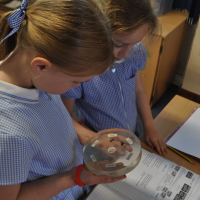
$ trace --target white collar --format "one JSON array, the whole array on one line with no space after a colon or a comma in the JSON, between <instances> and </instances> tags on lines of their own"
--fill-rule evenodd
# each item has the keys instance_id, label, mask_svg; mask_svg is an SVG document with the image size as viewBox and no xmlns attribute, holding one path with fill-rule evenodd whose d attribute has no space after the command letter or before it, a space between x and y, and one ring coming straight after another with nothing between
<instances>
[{"instance_id":1,"label":"white collar","mask_svg":"<svg viewBox=\"0 0 200 200\"><path fill-rule=\"evenodd\" d=\"M6 98L9 99L20 102L25 103L29 103L33 104L34 103L38 103L39 94L39 90L35 89L28 89L22 88L12 84L2 81L0 81L0 97Z\"/></svg>"},{"instance_id":2,"label":"white collar","mask_svg":"<svg viewBox=\"0 0 200 200\"><path fill-rule=\"evenodd\" d=\"M125 60L125 58L120 59L122 60L116 61L114 62L118 64L124 62Z\"/></svg>"}]
</instances>

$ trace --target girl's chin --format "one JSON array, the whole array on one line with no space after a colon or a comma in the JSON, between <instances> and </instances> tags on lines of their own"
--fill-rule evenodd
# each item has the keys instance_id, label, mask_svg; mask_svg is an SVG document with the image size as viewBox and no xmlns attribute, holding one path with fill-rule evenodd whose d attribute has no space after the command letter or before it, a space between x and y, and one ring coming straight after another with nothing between
<instances>
[{"instance_id":1,"label":"girl's chin","mask_svg":"<svg viewBox=\"0 0 200 200\"><path fill-rule=\"evenodd\" d=\"M115 58L115 61L119 61L123 59L124 58Z\"/></svg>"}]
</instances>

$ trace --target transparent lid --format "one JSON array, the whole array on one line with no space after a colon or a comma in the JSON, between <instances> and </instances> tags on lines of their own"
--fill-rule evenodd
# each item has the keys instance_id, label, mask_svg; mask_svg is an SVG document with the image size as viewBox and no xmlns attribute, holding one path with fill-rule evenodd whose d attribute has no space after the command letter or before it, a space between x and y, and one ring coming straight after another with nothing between
<instances>
[{"instance_id":1,"label":"transparent lid","mask_svg":"<svg viewBox=\"0 0 200 200\"><path fill-rule=\"evenodd\" d=\"M85 163L88 169L89 170L97 175L107 175L110 177L118 177L123 175L129 172L135 168L139 162L142 154L140 141L133 133L123 129L107 129L102 131L101 131L96 134L88 140L83 149L83 155Z\"/></svg>"}]
</instances>

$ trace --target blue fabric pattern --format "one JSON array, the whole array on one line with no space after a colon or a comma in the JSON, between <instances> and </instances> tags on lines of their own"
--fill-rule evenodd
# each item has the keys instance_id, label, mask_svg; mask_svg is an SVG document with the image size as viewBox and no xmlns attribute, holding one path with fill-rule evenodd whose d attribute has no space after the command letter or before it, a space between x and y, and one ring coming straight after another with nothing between
<instances>
[{"instance_id":1,"label":"blue fabric pattern","mask_svg":"<svg viewBox=\"0 0 200 200\"><path fill-rule=\"evenodd\" d=\"M75 102L80 112L80 118L87 126L95 131L99 131L104 129L113 128L121 128L135 132L136 127L137 109L136 105L135 86L135 75L137 72L145 67L147 58L147 52L145 48L141 43L136 43L130 53L130 55L126 58L124 62L120 63L113 63L116 70L113 74L112 69L111 69L100 75L93 78L87 82L83 83L78 87L72 88L66 93L61 96L67 98L76 99Z\"/></svg>"},{"instance_id":2,"label":"blue fabric pattern","mask_svg":"<svg viewBox=\"0 0 200 200\"><path fill-rule=\"evenodd\" d=\"M30 2L30 0L23 0L21 7L16 10L15 11L11 16L9 16L7 20L10 26L11 29L12 27L12 31L0 42L2 42L15 33L19 30L20 26L22 23L25 17L26 13L26 7Z\"/></svg>"},{"instance_id":3,"label":"blue fabric pattern","mask_svg":"<svg viewBox=\"0 0 200 200\"><path fill-rule=\"evenodd\" d=\"M69 170L78 165L83 164L82 148L75 130L70 116L63 104L59 95L52 95L41 92L35 89L25 89L0 81L0 162L0 185L11 185L34 180L39 178L56 174ZM62 192L53 198L51 199L75 200L83 194L84 188L76 186ZM23 96L27 96L27 98L22 98Z\"/></svg>"}]
</instances>

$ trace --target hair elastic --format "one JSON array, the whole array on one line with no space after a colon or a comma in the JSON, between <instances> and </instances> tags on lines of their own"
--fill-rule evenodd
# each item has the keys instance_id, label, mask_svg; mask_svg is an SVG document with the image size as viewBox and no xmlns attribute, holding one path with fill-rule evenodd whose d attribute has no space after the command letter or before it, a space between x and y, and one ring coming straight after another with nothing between
<instances>
[{"instance_id":1,"label":"hair elastic","mask_svg":"<svg viewBox=\"0 0 200 200\"><path fill-rule=\"evenodd\" d=\"M84 165L85 164L82 164L78 166L76 170L75 177L76 182L79 187L82 187L87 186L85 185L81 182L80 175L82 169Z\"/></svg>"},{"instance_id":2,"label":"hair elastic","mask_svg":"<svg viewBox=\"0 0 200 200\"><path fill-rule=\"evenodd\" d=\"M85 123L82 121L77 122L81 125Z\"/></svg>"},{"instance_id":3,"label":"hair elastic","mask_svg":"<svg viewBox=\"0 0 200 200\"><path fill-rule=\"evenodd\" d=\"M21 7L15 10L15 12L7 18L8 24L9 22L10 28L14 29L3 39L2 39L1 43L9 37L15 33L19 30L20 26L25 18L26 18L26 7L30 2L30 0L23 0Z\"/></svg>"}]
</instances>

